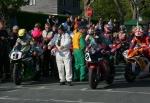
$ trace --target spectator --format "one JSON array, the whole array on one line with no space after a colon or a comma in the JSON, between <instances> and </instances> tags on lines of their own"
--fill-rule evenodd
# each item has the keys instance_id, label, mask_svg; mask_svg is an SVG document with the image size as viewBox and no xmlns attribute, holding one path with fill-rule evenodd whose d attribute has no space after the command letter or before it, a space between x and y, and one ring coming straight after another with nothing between
<instances>
[{"instance_id":1,"label":"spectator","mask_svg":"<svg viewBox=\"0 0 150 103\"><path fill-rule=\"evenodd\" d=\"M150 36L150 28L149 26L148 32L148 36Z\"/></svg>"},{"instance_id":2,"label":"spectator","mask_svg":"<svg viewBox=\"0 0 150 103\"><path fill-rule=\"evenodd\" d=\"M51 26L55 25L58 25L59 21L57 20L59 19L54 16L50 15L49 16L47 20L47 24L48 22Z\"/></svg>"},{"instance_id":3,"label":"spectator","mask_svg":"<svg viewBox=\"0 0 150 103\"><path fill-rule=\"evenodd\" d=\"M49 23L51 25L55 24L52 22L52 16L50 14L49 17L47 19L47 23Z\"/></svg>"},{"instance_id":4,"label":"spectator","mask_svg":"<svg viewBox=\"0 0 150 103\"><path fill-rule=\"evenodd\" d=\"M5 29L5 21L4 20L0 20L0 78L3 80L1 81L9 79L10 75L9 62L9 57L8 54L9 56L8 52L9 48L8 41L8 36L9 38L7 31Z\"/></svg>"},{"instance_id":5,"label":"spectator","mask_svg":"<svg viewBox=\"0 0 150 103\"><path fill-rule=\"evenodd\" d=\"M48 50L48 46L47 46L49 42L50 42L53 37L53 33L51 31L51 27L49 23L46 23L45 26L45 28L42 33L43 43L43 51L44 49L43 56L43 70L42 71L43 77L48 77L49 75L50 68L49 67L50 63L49 65L50 61L49 63L50 59L50 51Z\"/></svg>"},{"instance_id":6,"label":"spectator","mask_svg":"<svg viewBox=\"0 0 150 103\"><path fill-rule=\"evenodd\" d=\"M36 43L40 46L42 46L42 31L39 23L36 23L32 31L31 32L32 37Z\"/></svg>"},{"instance_id":7,"label":"spectator","mask_svg":"<svg viewBox=\"0 0 150 103\"><path fill-rule=\"evenodd\" d=\"M115 19L114 18L113 25L113 32L118 32L119 30L119 25L120 25L119 21L118 21Z\"/></svg>"},{"instance_id":8,"label":"spectator","mask_svg":"<svg viewBox=\"0 0 150 103\"><path fill-rule=\"evenodd\" d=\"M79 27L79 31L77 33L76 31L74 35L73 36L73 51L75 62L74 78L75 81L80 81L78 80L82 81L85 81L86 79L86 66L84 52L86 47L85 38L84 36L86 32L86 27L81 24Z\"/></svg>"},{"instance_id":9,"label":"spectator","mask_svg":"<svg viewBox=\"0 0 150 103\"><path fill-rule=\"evenodd\" d=\"M14 27L13 25L12 32L10 34L10 48L12 49L15 44L18 37L18 32L19 28L16 24Z\"/></svg>"},{"instance_id":10,"label":"spectator","mask_svg":"<svg viewBox=\"0 0 150 103\"><path fill-rule=\"evenodd\" d=\"M52 52L55 52L56 54L56 59L58 70L60 82L60 85L65 85L65 81L67 81L68 85L71 86L72 84L72 70L71 55L70 49L71 43L71 38L68 33L65 33L65 30L63 26L61 25L58 30L58 35L56 36L55 37L54 41L49 43L49 45L50 47L55 46L52 50Z\"/></svg>"},{"instance_id":11,"label":"spectator","mask_svg":"<svg viewBox=\"0 0 150 103\"><path fill-rule=\"evenodd\" d=\"M52 78L56 79L55 80L59 78L58 73L58 71L56 61L55 55L51 54L50 56L50 60L49 63L50 61L51 70L51 74ZM54 39L56 35L57 37L58 32L58 28L57 25L53 25L52 27L52 31L51 31L53 35L53 37Z\"/></svg>"}]
</instances>

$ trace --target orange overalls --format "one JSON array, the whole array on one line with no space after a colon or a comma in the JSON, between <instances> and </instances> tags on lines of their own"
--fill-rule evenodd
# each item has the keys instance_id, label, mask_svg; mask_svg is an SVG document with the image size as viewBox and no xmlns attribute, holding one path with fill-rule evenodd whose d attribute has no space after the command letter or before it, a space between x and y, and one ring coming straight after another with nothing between
<instances>
[{"instance_id":1,"label":"orange overalls","mask_svg":"<svg viewBox=\"0 0 150 103\"><path fill-rule=\"evenodd\" d=\"M139 38L135 37L132 39L128 54L129 59L130 58L136 56L140 54L145 54L143 55L149 58L150 58L150 47L149 49L150 41L150 37L146 36L142 37Z\"/></svg>"}]
</instances>

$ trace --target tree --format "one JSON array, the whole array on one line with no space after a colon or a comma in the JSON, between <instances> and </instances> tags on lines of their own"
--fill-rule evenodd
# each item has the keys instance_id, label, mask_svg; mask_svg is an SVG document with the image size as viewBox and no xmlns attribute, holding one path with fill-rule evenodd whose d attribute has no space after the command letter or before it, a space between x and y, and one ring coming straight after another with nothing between
<instances>
[{"instance_id":1,"label":"tree","mask_svg":"<svg viewBox=\"0 0 150 103\"><path fill-rule=\"evenodd\" d=\"M84 6L84 16L85 14L86 9L88 6L92 6L90 5L96 0L83 0Z\"/></svg>"},{"instance_id":2,"label":"tree","mask_svg":"<svg viewBox=\"0 0 150 103\"><path fill-rule=\"evenodd\" d=\"M7 20L12 16L16 15L17 11L19 10L21 6L26 5L28 2L28 0L0 0L0 16Z\"/></svg>"},{"instance_id":3,"label":"tree","mask_svg":"<svg viewBox=\"0 0 150 103\"><path fill-rule=\"evenodd\" d=\"M128 1L130 4L130 6L132 14L132 19L138 19L139 16L142 15L142 11L143 12L150 7L150 1L148 0L128 0Z\"/></svg>"},{"instance_id":4,"label":"tree","mask_svg":"<svg viewBox=\"0 0 150 103\"><path fill-rule=\"evenodd\" d=\"M124 19L123 14L123 10L120 0L113 0L115 4L115 6L119 9L117 10L121 21L125 20Z\"/></svg>"},{"instance_id":5,"label":"tree","mask_svg":"<svg viewBox=\"0 0 150 103\"><path fill-rule=\"evenodd\" d=\"M111 18L118 18L118 16L120 20L119 12L118 14L117 7L115 6L115 2L114 4L113 0L95 0L92 4L91 6L94 8L94 18L97 19L100 17L101 17L107 20Z\"/></svg>"},{"instance_id":6,"label":"tree","mask_svg":"<svg viewBox=\"0 0 150 103\"><path fill-rule=\"evenodd\" d=\"M110 17L120 19L122 21L130 19L138 19L139 16L142 16L144 18L149 18L150 16L150 0L94 0L94 2L90 3L92 0L81 0L84 1L84 5L85 5L84 7L88 6L90 4L94 9L94 18L98 19L101 15L104 19L107 19L107 21Z\"/></svg>"}]
</instances>

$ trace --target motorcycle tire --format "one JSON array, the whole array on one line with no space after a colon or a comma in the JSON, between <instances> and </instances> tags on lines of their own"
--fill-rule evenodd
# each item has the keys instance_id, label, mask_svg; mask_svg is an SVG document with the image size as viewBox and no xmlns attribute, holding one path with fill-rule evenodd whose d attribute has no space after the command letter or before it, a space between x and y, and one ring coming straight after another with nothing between
<instances>
[{"instance_id":1,"label":"motorcycle tire","mask_svg":"<svg viewBox=\"0 0 150 103\"><path fill-rule=\"evenodd\" d=\"M132 71L132 65L133 64L130 63L126 64L124 77L125 77L126 81L130 83L135 81L136 77L134 73Z\"/></svg>"},{"instance_id":2,"label":"motorcycle tire","mask_svg":"<svg viewBox=\"0 0 150 103\"><path fill-rule=\"evenodd\" d=\"M22 81L22 77L21 68L19 65L20 64L14 64L13 71L13 81L16 85L20 85Z\"/></svg>"},{"instance_id":3,"label":"motorcycle tire","mask_svg":"<svg viewBox=\"0 0 150 103\"><path fill-rule=\"evenodd\" d=\"M105 75L106 79L105 77L106 84L111 85L113 83L114 79L115 71L113 66L109 66L107 65L105 69Z\"/></svg>"},{"instance_id":4,"label":"motorcycle tire","mask_svg":"<svg viewBox=\"0 0 150 103\"><path fill-rule=\"evenodd\" d=\"M97 85L98 85L97 74L97 70L95 69L89 69L89 84L91 89L96 89Z\"/></svg>"}]
</instances>

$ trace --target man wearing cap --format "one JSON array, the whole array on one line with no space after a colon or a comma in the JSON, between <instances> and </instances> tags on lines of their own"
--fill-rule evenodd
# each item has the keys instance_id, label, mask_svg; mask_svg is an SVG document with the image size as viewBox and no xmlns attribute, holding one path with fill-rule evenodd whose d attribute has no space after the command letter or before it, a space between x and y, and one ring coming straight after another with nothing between
<instances>
[{"instance_id":1,"label":"man wearing cap","mask_svg":"<svg viewBox=\"0 0 150 103\"><path fill-rule=\"evenodd\" d=\"M81 25L80 25L77 32L74 33L72 41L73 43L73 51L75 62L74 78L75 81L79 81L79 80L81 81L85 81L86 79L86 69L85 56L85 52L84 54L86 46L85 39L86 27Z\"/></svg>"},{"instance_id":2,"label":"man wearing cap","mask_svg":"<svg viewBox=\"0 0 150 103\"><path fill-rule=\"evenodd\" d=\"M132 39L130 47L128 52L128 56L129 58L135 56L140 54L138 53L143 54L150 59L150 49L149 48L150 44L150 40L149 36L145 36L143 33L143 32L142 28L138 26L138 28L137 26L134 32L135 36L133 39ZM133 48L137 47L136 48L136 49Z\"/></svg>"},{"instance_id":3,"label":"man wearing cap","mask_svg":"<svg viewBox=\"0 0 150 103\"><path fill-rule=\"evenodd\" d=\"M55 54L56 55L56 59L58 70L60 82L60 85L65 85L66 80L67 82L67 83L70 87L72 84L72 65L71 54L70 50L71 42L71 38L68 33L65 33L65 27L64 29L63 25L60 25L59 29L58 27L58 34L54 36L55 37L51 40L53 41L50 41L48 45L50 50L53 46L53 49L51 50L52 54Z\"/></svg>"}]
</instances>

